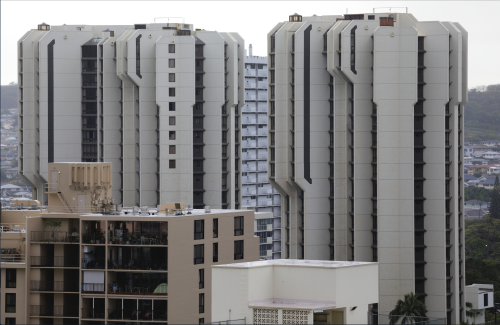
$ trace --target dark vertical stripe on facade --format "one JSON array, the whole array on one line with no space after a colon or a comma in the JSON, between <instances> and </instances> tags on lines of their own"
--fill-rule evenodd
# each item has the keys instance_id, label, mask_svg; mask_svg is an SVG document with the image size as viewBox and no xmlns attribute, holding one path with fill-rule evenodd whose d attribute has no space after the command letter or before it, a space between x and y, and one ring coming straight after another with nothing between
<instances>
[{"instance_id":1,"label":"dark vertical stripe on facade","mask_svg":"<svg viewBox=\"0 0 500 325\"><path fill-rule=\"evenodd\" d=\"M312 29L312 25L309 25L304 31L304 178L312 185L312 180L310 174L310 33Z\"/></svg>"},{"instance_id":2,"label":"dark vertical stripe on facade","mask_svg":"<svg viewBox=\"0 0 500 325\"><path fill-rule=\"evenodd\" d=\"M354 26L351 30L351 34L350 41L351 45L350 49L351 55L351 71L355 74L357 74L357 72L355 68L355 35L357 27L358 26Z\"/></svg>"},{"instance_id":3,"label":"dark vertical stripe on facade","mask_svg":"<svg viewBox=\"0 0 500 325\"><path fill-rule=\"evenodd\" d=\"M47 68L48 74L48 163L54 162L54 61L53 48L56 40L52 40L47 46L48 58Z\"/></svg>"},{"instance_id":4,"label":"dark vertical stripe on facade","mask_svg":"<svg viewBox=\"0 0 500 325\"><path fill-rule=\"evenodd\" d=\"M141 57L140 52L140 39L141 41L142 34L136 38L136 75L140 78L142 79L142 76L140 70L140 61Z\"/></svg>"}]
</instances>

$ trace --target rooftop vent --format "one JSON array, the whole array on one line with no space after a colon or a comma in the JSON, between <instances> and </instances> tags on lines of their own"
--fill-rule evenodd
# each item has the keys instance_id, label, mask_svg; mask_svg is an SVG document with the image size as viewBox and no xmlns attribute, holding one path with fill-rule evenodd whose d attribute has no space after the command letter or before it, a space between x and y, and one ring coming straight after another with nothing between
<instances>
[{"instance_id":1,"label":"rooftop vent","mask_svg":"<svg viewBox=\"0 0 500 325\"><path fill-rule=\"evenodd\" d=\"M43 23L38 25L38 30L46 30L46 31L50 30L50 25L47 24L43 22Z\"/></svg>"},{"instance_id":2,"label":"rooftop vent","mask_svg":"<svg viewBox=\"0 0 500 325\"><path fill-rule=\"evenodd\" d=\"M302 16L296 13L294 14L289 16L289 22L302 22Z\"/></svg>"}]
</instances>

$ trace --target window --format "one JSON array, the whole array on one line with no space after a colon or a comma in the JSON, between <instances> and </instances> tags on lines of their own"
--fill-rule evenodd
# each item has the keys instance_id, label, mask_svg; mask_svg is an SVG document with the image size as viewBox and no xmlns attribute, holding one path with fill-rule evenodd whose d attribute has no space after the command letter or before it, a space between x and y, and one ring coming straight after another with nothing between
<instances>
[{"instance_id":1,"label":"window","mask_svg":"<svg viewBox=\"0 0 500 325\"><path fill-rule=\"evenodd\" d=\"M176 132L174 131L169 131L169 140L175 140L176 138Z\"/></svg>"},{"instance_id":2,"label":"window","mask_svg":"<svg viewBox=\"0 0 500 325\"><path fill-rule=\"evenodd\" d=\"M213 238L218 238L218 218L214 218L213 221Z\"/></svg>"},{"instance_id":3,"label":"window","mask_svg":"<svg viewBox=\"0 0 500 325\"><path fill-rule=\"evenodd\" d=\"M5 318L5 325L15 325L16 323L16 318Z\"/></svg>"},{"instance_id":4,"label":"window","mask_svg":"<svg viewBox=\"0 0 500 325\"><path fill-rule=\"evenodd\" d=\"M484 299L484 307L487 307L489 303L488 302L488 293L486 293L483 295Z\"/></svg>"},{"instance_id":5,"label":"window","mask_svg":"<svg viewBox=\"0 0 500 325\"><path fill-rule=\"evenodd\" d=\"M172 169L176 168L176 161L174 160L169 160L169 168Z\"/></svg>"},{"instance_id":6,"label":"window","mask_svg":"<svg viewBox=\"0 0 500 325\"><path fill-rule=\"evenodd\" d=\"M204 287L204 269L199 269L199 289L203 289Z\"/></svg>"},{"instance_id":7,"label":"window","mask_svg":"<svg viewBox=\"0 0 500 325\"><path fill-rule=\"evenodd\" d=\"M204 244L199 244L201 245L194 245L194 264L203 264L204 262Z\"/></svg>"},{"instance_id":8,"label":"window","mask_svg":"<svg viewBox=\"0 0 500 325\"><path fill-rule=\"evenodd\" d=\"M205 324L204 323L204 318L200 318L199 321L199 325Z\"/></svg>"},{"instance_id":9,"label":"window","mask_svg":"<svg viewBox=\"0 0 500 325\"><path fill-rule=\"evenodd\" d=\"M195 220L194 223L194 238L195 240L204 239L204 220Z\"/></svg>"},{"instance_id":10,"label":"window","mask_svg":"<svg viewBox=\"0 0 500 325\"><path fill-rule=\"evenodd\" d=\"M175 53L175 44L169 44L169 48L167 49L169 49L169 53Z\"/></svg>"},{"instance_id":11,"label":"window","mask_svg":"<svg viewBox=\"0 0 500 325\"><path fill-rule=\"evenodd\" d=\"M169 68L175 68L175 59L169 59Z\"/></svg>"},{"instance_id":12,"label":"window","mask_svg":"<svg viewBox=\"0 0 500 325\"><path fill-rule=\"evenodd\" d=\"M169 111L175 111L176 109L176 107L175 102L169 102Z\"/></svg>"},{"instance_id":13,"label":"window","mask_svg":"<svg viewBox=\"0 0 500 325\"><path fill-rule=\"evenodd\" d=\"M243 240L237 240L239 241L234 241L234 260L239 260L244 258L243 251Z\"/></svg>"},{"instance_id":14,"label":"window","mask_svg":"<svg viewBox=\"0 0 500 325\"><path fill-rule=\"evenodd\" d=\"M16 275L17 269L6 269L6 288L16 288Z\"/></svg>"},{"instance_id":15,"label":"window","mask_svg":"<svg viewBox=\"0 0 500 325\"><path fill-rule=\"evenodd\" d=\"M200 293L199 296L199 313L204 313L204 293Z\"/></svg>"},{"instance_id":16,"label":"window","mask_svg":"<svg viewBox=\"0 0 500 325\"><path fill-rule=\"evenodd\" d=\"M174 145L169 145L169 154L175 154L176 152L176 146Z\"/></svg>"},{"instance_id":17,"label":"window","mask_svg":"<svg viewBox=\"0 0 500 325\"><path fill-rule=\"evenodd\" d=\"M16 313L16 294L14 293L6 293L5 296L5 312L8 313Z\"/></svg>"},{"instance_id":18,"label":"window","mask_svg":"<svg viewBox=\"0 0 500 325\"><path fill-rule=\"evenodd\" d=\"M218 262L218 243L213 243L213 261L214 263Z\"/></svg>"},{"instance_id":19,"label":"window","mask_svg":"<svg viewBox=\"0 0 500 325\"><path fill-rule=\"evenodd\" d=\"M175 73L169 73L169 82L175 82Z\"/></svg>"},{"instance_id":20,"label":"window","mask_svg":"<svg viewBox=\"0 0 500 325\"><path fill-rule=\"evenodd\" d=\"M240 217L234 217L234 235L237 236L242 236L243 234L243 225L244 221L243 216L238 216Z\"/></svg>"},{"instance_id":21,"label":"window","mask_svg":"<svg viewBox=\"0 0 500 325\"><path fill-rule=\"evenodd\" d=\"M170 116L169 119L169 125L176 125L176 117L174 116Z\"/></svg>"},{"instance_id":22,"label":"window","mask_svg":"<svg viewBox=\"0 0 500 325\"><path fill-rule=\"evenodd\" d=\"M169 88L169 96L171 97L175 96L175 88Z\"/></svg>"}]
</instances>

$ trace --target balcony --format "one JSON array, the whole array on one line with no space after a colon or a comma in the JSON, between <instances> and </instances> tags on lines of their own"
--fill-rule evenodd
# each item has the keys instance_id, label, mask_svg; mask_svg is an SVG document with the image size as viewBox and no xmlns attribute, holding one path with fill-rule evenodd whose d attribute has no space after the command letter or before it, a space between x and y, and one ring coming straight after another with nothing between
<instances>
[{"instance_id":1,"label":"balcony","mask_svg":"<svg viewBox=\"0 0 500 325\"><path fill-rule=\"evenodd\" d=\"M82 308L82 319L105 319L105 308Z\"/></svg>"},{"instance_id":2,"label":"balcony","mask_svg":"<svg viewBox=\"0 0 500 325\"><path fill-rule=\"evenodd\" d=\"M99 293L103 294L105 290L105 284L103 283L83 283L82 286L82 293Z\"/></svg>"},{"instance_id":3,"label":"balcony","mask_svg":"<svg viewBox=\"0 0 500 325\"><path fill-rule=\"evenodd\" d=\"M12 254L0 254L0 262L3 263L25 263L25 254L14 253Z\"/></svg>"},{"instance_id":4,"label":"balcony","mask_svg":"<svg viewBox=\"0 0 500 325\"><path fill-rule=\"evenodd\" d=\"M79 306L71 306L49 305L30 305L30 316L40 316L63 317L79 317Z\"/></svg>"},{"instance_id":5,"label":"balcony","mask_svg":"<svg viewBox=\"0 0 500 325\"><path fill-rule=\"evenodd\" d=\"M82 261L82 269L104 269L105 267L105 262L104 264L105 259L103 258L97 258L91 257L93 258L83 258Z\"/></svg>"},{"instance_id":6,"label":"balcony","mask_svg":"<svg viewBox=\"0 0 500 325\"><path fill-rule=\"evenodd\" d=\"M31 231L31 243L54 243L58 242L67 243L79 243L79 236L71 236L69 232L65 231Z\"/></svg>"},{"instance_id":7,"label":"balcony","mask_svg":"<svg viewBox=\"0 0 500 325\"><path fill-rule=\"evenodd\" d=\"M79 292L79 281L45 281L31 280L30 290L33 291L61 292Z\"/></svg>"},{"instance_id":8,"label":"balcony","mask_svg":"<svg viewBox=\"0 0 500 325\"><path fill-rule=\"evenodd\" d=\"M256 71L254 70L246 69L245 72L245 76L256 76Z\"/></svg>"},{"instance_id":9,"label":"balcony","mask_svg":"<svg viewBox=\"0 0 500 325\"><path fill-rule=\"evenodd\" d=\"M168 286L165 282L157 285L143 285L137 284L119 283L115 285L111 283L109 285L108 295L113 295L157 295L168 296Z\"/></svg>"},{"instance_id":10,"label":"balcony","mask_svg":"<svg viewBox=\"0 0 500 325\"><path fill-rule=\"evenodd\" d=\"M31 256L31 266L34 267L79 267L79 263L78 256Z\"/></svg>"},{"instance_id":11,"label":"balcony","mask_svg":"<svg viewBox=\"0 0 500 325\"><path fill-rule=\"evenodd\" d=\"M146 259L148 260L140 259L142 260L128 259L121 259L117 261L113 259L108 261L108 269L123 270L156 270L167 271L168 269L167 258L163 259L154 260Z\"/></svg>"},{"instance_id":12,"label":"balcony","mask_svg":"<svg viewBox=\"0 0 500 325\"><path fill-rule=\"evenodd\" d=\"M129 309L108 309L108 319L113 320L124 320L147 321L168 321L168 314L166 309L145 310Z\"/></svg>"}]
</instances>

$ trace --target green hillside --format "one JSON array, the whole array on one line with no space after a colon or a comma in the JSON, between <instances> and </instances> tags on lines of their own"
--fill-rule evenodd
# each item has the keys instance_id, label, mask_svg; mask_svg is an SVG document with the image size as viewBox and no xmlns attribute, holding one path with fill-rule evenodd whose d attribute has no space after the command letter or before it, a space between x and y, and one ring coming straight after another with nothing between
<instances>
[{"instance_id":1,"label":"green hillside","mask_svg":"<svg viewBox=\"0 0 500 325\"><path fill-rule=\"evenodd\" d=\"M483 87L480 92L475 89L470 90L468 94L468 103L465 107L465 141L470 141L474 142L478 141L494 139L500 139L500 84Z\"/></svg>"},{"instance_id":2,"label":"green hillside","mask_svg":"<svg viewBox=\"0 0 500 325\"><path fill-rule=\"evenodd\" d=\"M1 88L1 101L0 105L1 109L17 108L17 85L2 85Z\"/></svg>"}]
</instances>

